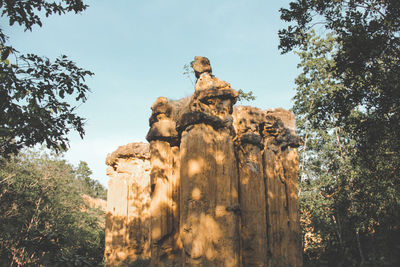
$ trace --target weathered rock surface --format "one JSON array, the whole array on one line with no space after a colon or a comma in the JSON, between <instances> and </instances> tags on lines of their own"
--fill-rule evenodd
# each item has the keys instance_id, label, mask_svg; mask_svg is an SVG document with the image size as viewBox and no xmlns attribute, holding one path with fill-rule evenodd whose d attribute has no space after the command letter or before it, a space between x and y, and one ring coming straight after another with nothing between
<instances>
[{"instance_id":1,"label":"weathered rock surface","mask_svg":"<svg viewBox=\"0 0 400 267\"><path fill-rule=\"evenodd\" d=\"M98 209L102 211L102 212L106 212L107 202L106 200L98 198L95 198L85 194L83 194L82 197L86 204L87 203L91 208L96 209Z\"/></svg>"},{"instance_id":2,"label":"weathered rock surface","mask_svg":"<svg viewBox=\"0 0 400 267\"><path fill-rule=\"evenodd\" d=\"M203 73L212 73L212 70L209 59L205 57L198 56L197 55L192 63L192 67L195 73L196 78L200 78L198 77Z\"/></svg>"},{"instance_id":3,"label":"weathered rock surface","mask_svg":"<svg viewBox=\"0 0 400 267\"><path fill-rule=\"evenodd\" d=\"M182 241L184 254L183 263L188 266L239 266L240 256L238 232L239 222L239 204L237 164L233 140L232 107L236 100L237 94L229 85L225 88L205 88L195 92L186 113L182 115L178 124L182 132L180 145L181 155L181 182L180 191L181 195L180 212L180 237ZM209 73L203 73L197 82L201 82L201 78Z\"/></svg>"},{"instance_id":4,"label":"weathered rock surface","mask_svg":"<svg viewBox=\"0 0 400 267\"><path fill-rule=\"evenodd\" d=\"M267 243L266 204L266 188L263 173L264 171L262 159L262 137L260 134L260 129L264 119L264 115L262 111L256 108L239 106L234 109L234 122L235 130L237 134L236 138L239 176L239 188L241 219L240 235L241 245L241 257L243 266L267 266Z\"/></svg>"},{"instance_id":5,"label":"weathered rock surface","mask_svg":"<svg viewBox=\"0 0 400 267\"><path fill-rule=\"evenodd\" d=\"M136 149L120 148L107 158L111 178L109 188L109 209L113 215L106 238L106 256L117 265L129 258L142 259L151 256L151 266L302 266L302 252L298 208L298 163L297 148L302 142L295 132L295 123L293 114L281 108L262 110L253 107L241 106L233 108L238 94L229 84L213 76L209 59L197 56L192 65L197 78L194 95L178 101L170 101L164 97L158 98L151 108L150 129L146 137L150 144L142 151L138 145L128 145ZM149 166L143 174L146 178L142 179L133 174L141 171L132 167L139 158ZM131 229L122 218L142 218ZM130 185L138 183L147 190L132 192ZM138 202L129 202L131 194Z\"/></svg>"},{"instance_id":6,"label":"weathered rock surface","mask_svg":"<svg viewBox=\"0 0 400 267\"><path fill-rule=\"evenodd\" d=\"M179 266L182 246L179 237L179 184L180 180L179 165L179 147L177 145L178 134L176 130L176 124L172 117L175 107L174 105L170 104L166 98L158 98L152 107L152 115L150 119L150 129L146 138L150 142L151 160L151 204L150 209L151 217L151 266Z\"/></svg>"},{"instance_id":7,"label":"weathered rock surface","mask_svg":"<svg viewBox=\"0 0 400 267\"><path fill-rule=\"evenodd\" d=\"M230 84L215 77L211 74L206 72L201 74L198 79L195 88L195 92L212 89L216 90L221 89L230 89Z\"/></svg>"},{"instance_id":8,"label":"weathered rock surface","mask_svg":"<svg viewBox=\"0 0 400 267\"><path fill-rule=\"evenodd\" d=\"M263 159L265 184L266 188L267 224L268 255L270 255L268 262L268 266L302 266L301 234L300 230L298 192L298 159L297 148L302 141L294 134L294 128L290 129L286 125L290 127L295 124L294 119L291 113L280 108L277 114L272 111L266 111L266 121L262 132L263 136L264 150Z\"/></svg>"},{"instance_id":9,"label":"weathered rock surface","mask_svg":"<svg viewBox=\"0 0 400 267\"><path fill-rule=\"evenodd\" d=\"M131 143L125 146L121 146L114 152L107 156L106 162L109 167L107 169L107 174L110 178L108 185L106 219L105 256L108 266L127 266L137 260L141 260L150 258L150 238L149 234L150 224L150 216L149 212L150 198L150 153L148 144L140 143Z\"/></svg>"}]
</instances>

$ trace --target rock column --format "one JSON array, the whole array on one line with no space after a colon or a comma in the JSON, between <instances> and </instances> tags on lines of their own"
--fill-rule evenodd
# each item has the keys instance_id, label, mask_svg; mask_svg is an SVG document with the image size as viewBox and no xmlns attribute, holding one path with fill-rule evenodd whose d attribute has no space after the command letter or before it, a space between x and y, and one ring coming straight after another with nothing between
<instances>
[{"instance_id":1,"label":"rock column","mask_svg":"<svg viewBox=\"0 0 400 267\"><path fill-rule=\"evenodd\" d=\"M264 147L263 161L266 190L268 257L268 266L302 266L301 234L299 221L298 182L298 162L297 147L300 145L301 139L295 135L294 128L295 123L293 114L283 109L268 110L265 113L266 115L262 130Z\"/></svg>"},{"instance_id":2,"label":"rock column","mask_svg":"<svg viewBox=\"0 0 400 267\"><path fill-rule=\"evenodd\" d=\"M106 222L105 253L106 262L110 266L127 266L137 260L145 260L150 258L149 221L150 189L150 156L148 144L140 143L132 143L127 145L119 147L115 152L107 156L106 163L109 167L107 169L107 174L110 178L108 185Z\"/></svg>"},{"instance_id":3,"label":"rock column","mask_svg":"<svg viewBox=\"0 0 400 267\"><path fill-rule=\"evenodd\" d=\"M183 110L179 119L178 128L181 133L180 153L181 157L181 182L180 191L181 195L180 210L180 235L183 246L183 258L182 266L239 266L239 252L238 219L239 213L238 180L237 164L233 140L232 114L232 105L236 102L237 93L228 83L221 81L213 76L207 60L203 58L196 58L195 64L200 62L200 66L193 65L198 78L195 92L188 104Z\"/></svg>"},{"instance_id":4,"label":"rock column","mask_svg":"<svg viewBox=\"0 0 400 267\"><path fill-rule=\"evenodd\" d=\"M262 155L263 146L259 128L264 120L264 113L257 108L240 106L235 108L234 113L234 124L237 135L236 139L239 176L239 196L241 216L240 233L242 266L267 266L267 239L266 216L266 193Z\"/></svg>"},{"instance_id":5,"label":"rock column","mask_svg":"<svg viewBox=\"0 0 400 267\"><path fill-rule=\"evenodd\" d=\"M180 261L181 251L181 245L179 237L179 183L180 179L179 166L179 148L177 145L178 134L176 130L176 124L172 117L174 110L174 106L170 104L166 98L161 97L156 100L152 107L152 115L150 119L150 130L146 138L150 142L151 160L151 219L151 266L177 266Z\"/></svg>"}]
</instances>

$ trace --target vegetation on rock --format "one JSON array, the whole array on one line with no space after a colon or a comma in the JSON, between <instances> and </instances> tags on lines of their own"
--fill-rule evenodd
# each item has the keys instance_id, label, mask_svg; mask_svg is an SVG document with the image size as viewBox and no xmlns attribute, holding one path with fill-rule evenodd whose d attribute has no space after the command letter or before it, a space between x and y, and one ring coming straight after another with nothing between
<instances>
[{"instance_id":1,"label":"vegetation on rock","mask_svg":"<svg viewBox=\"0 0 400 267\"><path fill-rule=\"evenodd\" d=\"M192 67L192 66L194 62L193 60L190 64L185 64L183 67L183 75L190 81L193 86L195 86L196 81L195 72ZM239 88L238 93L237 101L241 102L244 101L252 101L256 99L256 97L252 91L245 92L244 90L240 89Z\"/></svg>"}]
</instances>

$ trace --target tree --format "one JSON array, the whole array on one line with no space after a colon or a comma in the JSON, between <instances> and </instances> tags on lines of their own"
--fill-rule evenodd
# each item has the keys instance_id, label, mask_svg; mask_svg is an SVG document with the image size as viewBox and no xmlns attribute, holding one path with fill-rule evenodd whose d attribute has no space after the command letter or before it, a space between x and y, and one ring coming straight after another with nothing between
<instances>
[{"instance_id":1,"label":"tree","mask_svg":"<svg viewBox=\"0 0 400 267\"><path fill-rule=\"evenodd\" d=\"M356 241L360 235L359 230L361 226L370 222L362 220L360 212L356 207L365 199L359 198L358 190L371 190L359 183L360 173L351 163L356 157L354 153L354 141L349 134L337 126L337 116L331 115L329 120L324 121L323 127L316 127L320 122L318 116L311 112L315 106L321 106L331 94L342 87L330 71L334 63L330 55L335 49L335 40L330 34L325 38L320 38L312 30L308 37L307 47L297 53L301 60L299 66L304 71L296 78L297 90L293 110L297 116L298 130L304 141L304 146L300 149L301 161L301 180L300 207L302 217L305 248L305 266L319 266L324 264L332 266L356 266L358 256L365 258L365 247ZM374 230L374 225L370 225Z\"/></svg>"},{"instance_id":2,"label":"tree","mask_svg":"<svg viewBox=\"0 0 400 267\"><path fill-rule=\"evenodd\" d=\"M107 190L98 181L91 178L92 172L89 167L87 163L83 161L80 161L78 166L75 170L76 177L78 181L78 185L80 193L86 194L92 197L97 198L102 198L100 199L106 200L107 196Z\"/></svg>"},{"instance_id":3,"label":"tree","mask_svg":"<svg viewBox=\"0 0 400 267\"><path fill-rule=\"evenodd\" d=\"M325 102L314 106L312 113L318 116L319 124L323 124L334 113L338 118L337 122L358 137L358 148L365 154L371 153L370 149L379 139L390 140L392 148L390 152L398 155L400 144L400 74L400 16L400 2L396 0L341 0L337 1L321 0L300 0L290 3L290 9L281 9L281 19L293 23L289 27L280 31L280 46L283 54L296 48L306 49L309 41L308 35L310 30L321 24L325 30L324 35L328 33L335 37L336 49L332 55L334 64L330 67L329 71L342 86L325 98Z\"/></svg>"},{"instance_id":4,"label":"tree","mask_svg":"<svg viewBox=\"0 0 400 267\"><path fill-rule=\"evenodd\" d=\"M84 82L86 76L90 76L94 73L78 67L64 55L52 62L48 58L30 54L23 55L13 48L8 42L8 38L0 28L0 49L1 53L0 70L0 109L2 113L0 120L0 156L6 157L13 153L17 153L22 147L31 147L37 144L45 143L48 148L52 148L57 150L66 149L69 141L67 135L71 129L77 131L82 138L84 134L84 119L76 115L76 106L71 106L68 102L74 99L78 103L86 101L89 88ZM0 0L0 7L1 15L8 17L11 26L17 23L25 29L31 31L35 25L42 26L42 13L47 17L54 14L60 15L71 11L78 13L88 8L81 0L64 0L60 1L34 0L6 1Z\"/></svg>"},{"instance_id":5,"label":"tree","mask_svg":"<svg viewBox=\"0 0 400 267\"><path fill-rule=\"evenodd\" d=\"M300 152L302 173L301 210L305 229L312 230L316 241L306 248L305 263L311 266L397 266L400 262L396 241L400 238L399 224L400 216L400 165L399 118L400 114L399 73L399 6L398 1L303 1L291 2L289 9L282 9L282 19L295 23L280 32L282 52L294 50L300 56L302 73L295 79L297 84L294 109L300 133L305 144ZM324 32L314 26L320 24L325 26Z\"/></svg>"},{"instance_id":6,"label":"tree","mask_svg":"<svg viewBox=\"0 0 400 267\"><path fill-rule=\"evenodd\" d=\"M3 161L0 170L0 230L0 266L97 266L102 263L104 247L104 222L101 222L101 214L96 210L91 209L83 200L81 193L76 189L78 180L75 174L74 168L58 155L41 154L37 152L25 152Z\"/></svg>"}]
</instances>

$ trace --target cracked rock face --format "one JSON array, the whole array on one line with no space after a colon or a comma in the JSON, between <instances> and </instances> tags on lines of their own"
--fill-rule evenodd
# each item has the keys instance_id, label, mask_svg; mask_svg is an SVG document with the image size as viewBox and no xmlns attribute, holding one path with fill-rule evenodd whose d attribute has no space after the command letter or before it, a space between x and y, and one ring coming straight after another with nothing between
<instances>
[{"instance_id":1,"label":"cracked rock face","mask_svg":"<svg viewBox=\"0 0 400 267\"><path fill-rule=\"evenodd\" d=\"M164 97L158 97L151 108L150 129L146 138L149 142L146 150L143 145L130 145L120 148L107 158L111 180L118 181L115 177L126 177L133 173L140 173L137 160L145 160L150 167L149 172L141 172L147 177L145 181L138 177L131 180L124 178L128 187L122 183L108 189L120 192L109 193L115 203L117 194L122 196L129 195L130 185L146 185L142 195L136 188L135 204L122 198L120 215L126 210L146 218L146 222L136 221L136 234L129 235L127 228L120 227L115 218L116 227L110 230L118 237L133 238L134 242L126 245L132 250L119 250L113 258L128 257L134 250L137 256L146 251L151 266L302 266L302 252L298 208L298 163L297 148L302 142L295 132L294 114L280 108L264 110L248 106L234 106L238 94L228 83L213 76L209 60L204 57L196 57L192 64L197 80L193 96L176 101L170 101ZM130 151L130 147L136 147L135 152Z\"/></svg>"},{"instance_id":2,"label":"cracked rock face","mask_svg":"<svg viewBox=\"0 0 400 267\"><path fill-rule=\"evenodd\" d=\"M117 150L107 156L106 163L108 165L107 174L110 178L108 184L106 218L105 255L108 265L113 266L125 266L137 260L150 258L150 238L149 234L150 224L149 218L150 192L150 155L149 144L141 143L131 143L124 146L120 146Z\"/></svg>"}]
</instances>

